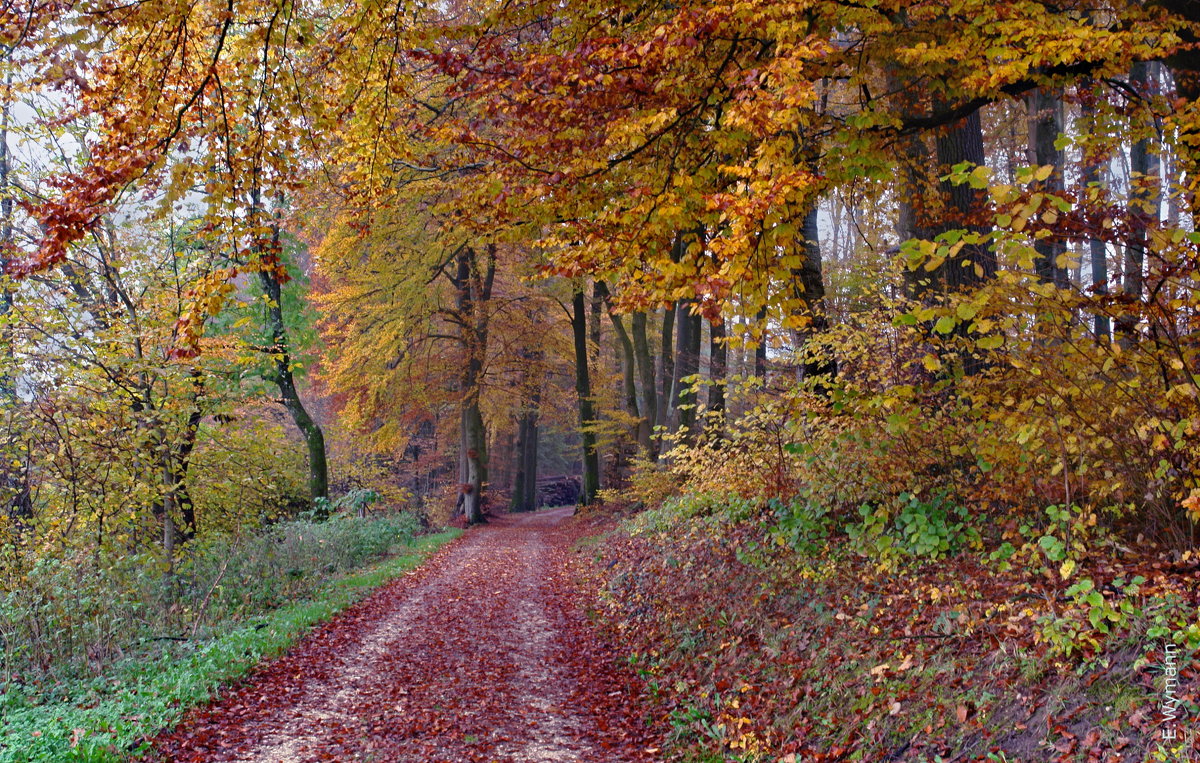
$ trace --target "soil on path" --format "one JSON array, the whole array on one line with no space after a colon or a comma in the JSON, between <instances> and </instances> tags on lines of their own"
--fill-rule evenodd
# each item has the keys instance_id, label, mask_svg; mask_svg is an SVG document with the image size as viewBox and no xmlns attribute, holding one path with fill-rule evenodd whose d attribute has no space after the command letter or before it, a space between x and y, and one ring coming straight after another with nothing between
<instances>
[{"instance_id":1,"label":"soil on path","mask_svg":"<svg viewBox=\"0 0 1200 763\"><path fill-rule=\"evenodd\" d=\"M458 761L619 763L657 760L657 744L647 723L636 679L616 664L616 653L597 640L585 616L579 593L571 583L568 559L570 536L563 526L570 507L499 518L453 542L417 569L381 589L310 634L286 655L264 665L209 706L190 712L175 730L158 738L155 748L160 761L366 761L428 763Z\"/></svg>"}]
</instances>

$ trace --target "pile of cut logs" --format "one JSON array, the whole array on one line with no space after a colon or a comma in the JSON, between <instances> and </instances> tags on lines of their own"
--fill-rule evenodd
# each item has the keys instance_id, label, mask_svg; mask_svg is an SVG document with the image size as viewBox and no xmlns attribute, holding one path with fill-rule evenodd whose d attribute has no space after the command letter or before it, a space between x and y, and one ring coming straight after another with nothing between
<instances>
[{"instance_id":1,"label":"pile of cut logs","mask_svg":"<svg viewBox=\"0 0 1200 763\"><path fill-rule=\"evenodd\" d=\"M538 507L552 507L577 504L581 496L582 488L580 478L573 476L554 476L538 478Z\"/></svg>"}]
</instances>

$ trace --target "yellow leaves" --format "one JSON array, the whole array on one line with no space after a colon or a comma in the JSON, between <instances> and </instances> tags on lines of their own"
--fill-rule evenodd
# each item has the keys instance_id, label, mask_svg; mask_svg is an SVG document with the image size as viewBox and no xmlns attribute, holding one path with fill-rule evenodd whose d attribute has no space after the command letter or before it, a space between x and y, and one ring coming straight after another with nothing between
<instances>
[{"instance_id":1,"label":"yellow leaves","mask_svg":"<svg viewBox=\"0 0 1200 763\"><path fill-rule=\"evenodd\" d=\"M1068 558L1059 566L1059 576L1065 580L1070 578L1076 568L1076 563L1074 559Z\"/></svg>"},{"instance_id":2,"label":"yellow leaves","mask_svg":"<svg viewBox=\"0 0 1200 763\"><path fill-rule=\"evenodd\" d=\"M1040 193L1035 193L1031 197L1017 212L1011 224L1011 229L1017 232L1022 232L1025 228L1031 216L1035 214L1040 207L1044 196Z\"/></svg>"},{"instance_id":3,"label":"yellow leaves","mask_svg":"<svg viewBox=\"0 0 1200 763\"><path fill-rule=\"evenodd\" d=\"M800 330L806 328L812 324L812 316L808 314L791 314L784 317L781 322L784 328L794 330Z\"/></svg>"}]
</instances>

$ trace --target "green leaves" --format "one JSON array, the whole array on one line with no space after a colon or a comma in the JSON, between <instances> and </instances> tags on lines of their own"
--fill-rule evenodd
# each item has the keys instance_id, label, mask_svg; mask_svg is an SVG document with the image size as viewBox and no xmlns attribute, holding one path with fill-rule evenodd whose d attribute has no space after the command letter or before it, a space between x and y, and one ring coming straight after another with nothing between
<instances>
[{"instance_id":1,"label":"green leaves","mask_svg":"<svg viewBox=\"0 0 1200 763\"><path fill-rule=\"evenodd\" d=\"M934 331L941 334L948 334L955 330L958 321L952 316L941 316L936 322L934 326Z\"/></svg>"}]
</instances>

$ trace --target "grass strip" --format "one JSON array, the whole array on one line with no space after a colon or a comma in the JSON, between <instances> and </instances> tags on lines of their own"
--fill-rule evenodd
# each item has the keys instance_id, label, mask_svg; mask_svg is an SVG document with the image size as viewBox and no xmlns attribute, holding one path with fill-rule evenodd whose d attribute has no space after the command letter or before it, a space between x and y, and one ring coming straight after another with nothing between
<instances>
[{"instance_id":1,"label":"grass strip","mask_svg":"<svg viewBox=\"0 0 1200 763\"><path fill-rule=\"evenodd\" d=\"M325 621L374 590L420 564L431 553L460 534L458 529L419 537L410 545L401 547L398 554L329 582L312 598L278 608L207 639L165 645L153 658L131 657L116 664L107 675L57 688L56 695L66 698L43 702L38 696L10 692L0 697L0 762L65 761L111 762L135 758L149 747L147 739L178 722L186 710L209 701L219 690L264 660L283 653L315 625Z\"/></svg>"}]
</instances>

